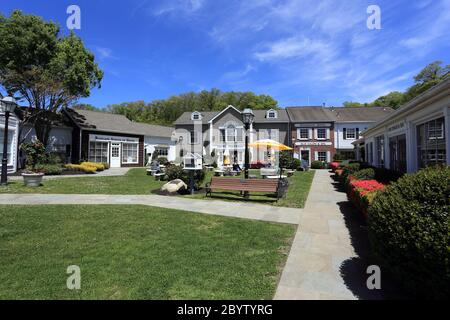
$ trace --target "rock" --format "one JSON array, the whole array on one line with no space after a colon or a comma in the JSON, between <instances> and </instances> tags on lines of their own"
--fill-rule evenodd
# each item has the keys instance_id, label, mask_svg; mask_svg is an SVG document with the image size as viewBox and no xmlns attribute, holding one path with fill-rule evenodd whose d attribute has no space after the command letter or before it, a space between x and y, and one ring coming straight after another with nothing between
<instances>
[{"instance_id":1,"label":"rock","mask_svg":"<svg viewBox=\"0 0 450 320\"><path fill-rule=\"evenodd\" d=\"M161 191L165 191L169 193L174 193L184 189L186 189L189 187L180 179L175 179L165 184L161 187Z\"/></svg>"}]
</instances>

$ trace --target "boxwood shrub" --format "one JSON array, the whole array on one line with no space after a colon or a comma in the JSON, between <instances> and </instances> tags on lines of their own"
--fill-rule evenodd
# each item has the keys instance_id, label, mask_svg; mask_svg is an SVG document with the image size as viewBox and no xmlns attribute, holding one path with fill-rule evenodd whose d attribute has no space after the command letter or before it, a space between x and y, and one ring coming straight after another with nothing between
<instances>
[{"instance_id":1,"label":"boxwood shrub","mask_svg":"<svg viewBox=\"0 0 450 320\"><path fill-rule=\"evenodd\" d=\"M351 174L351 176L358 180L371 180L375 179L375 170L372 168L366 168L368 169L363 169L355 172Z\"/></svg>"},{"instance_id":2,"label":"boxwood shrub","mask_svg":"<svg viewBox=\"0 0 450 320\"><path fill-rule=\"evenodd\" d=\"M424 169L415 174L404 176L389 186L375 198L369 210L368 230L373 254L377 262L381 266L400 281L408 291L415 295L430 298L441 298L450 296L450 173L450 167Z\"/></svg>"},{"instance_id":3,"label":"boxwood shrub","mask_svg":"<svg viewBox=\"0 0 450 320\"><path fill-rule=\"evenodd\" d=\"M311 164L311 169L325 169L327 168L327 164L325 162L321 161L313 161Z\"/></svg>"}]
</instances>

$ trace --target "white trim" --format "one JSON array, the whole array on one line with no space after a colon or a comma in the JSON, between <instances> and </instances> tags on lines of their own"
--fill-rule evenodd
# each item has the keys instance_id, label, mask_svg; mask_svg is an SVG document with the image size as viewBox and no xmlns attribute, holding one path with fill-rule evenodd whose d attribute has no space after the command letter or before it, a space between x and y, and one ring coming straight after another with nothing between
<instances>
[{"instance_id":1,"label":"white trim","mask_svg":"<svg viewBox=\"0 0 450 320\"><path fill-rule=\"evenodd\" d=\"M266 113L266 118L269 119L278 119L278 111L274 109L269 109ZM271 113L274 113L274 117L269 117L270 112Z\"/></svg>"},{"instance_id":2,"label":"white trim","mask_svg":"<svg viewBox=\"0 0 450 320\"><path fill-rule=\"evenodd\" d=\"M226 111L231 108L238 112L238 113L242 114L242 112L233 106L231 105L230 105L221 111L210 120L209 119L209 123L211 123L222 114Z\"/></svg>"},{"instance_id":3,"label":"white trim","mask_svg":"<svg viewBox=\"0 0 450 320\"><path fill-rule=\"evenodd\" d=\"M200 112L196 111L195 111L191 113L191 120L194 121L201 121L202 119L202 114ZM194 116L198 116L198 119L195 119Z\"/></svg>"},{"instance_id":4,"label":"white trim","mask_svg":"<svg viewBox=\"0 0 450 320\"><path fill-rule=\"evenodd\" d=\"M446 144L446 155L447 165L450 165L450 106L446 107L445 107L443 111L444 115L444 121Z\"/></svg>"}]
</instances>

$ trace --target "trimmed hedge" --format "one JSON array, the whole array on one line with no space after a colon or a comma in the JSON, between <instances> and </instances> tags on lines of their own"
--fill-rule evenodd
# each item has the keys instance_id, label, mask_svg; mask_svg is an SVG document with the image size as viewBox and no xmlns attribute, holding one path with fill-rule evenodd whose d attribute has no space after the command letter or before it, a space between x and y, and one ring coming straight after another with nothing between
<instances>
[{"instance_id":1,"label":"trimmed hedge","mask_svg":"<svg viewBox=\"0 0 450 320\"><path fill-rule=\"evenodd\" d=\"M450 167L425 169L413 175L406 175L377 195L369 209L368 230L374 257L379 265L386 269L400 281L406 289L416 295L431 298L450 298L450 174Z\"/></svg>"},{"instance_id":2,"label":"trimmed hedge","mask_svg":"<svg viewBox=\"0 0 450 320\"><path fill-rule=\"evenodd\" d=\"M311 164L311 169L325 169L327 168L327 164L325 162L319 161L313 161Z\"/></svg>"},{"instance_id":3,"label":"trimmed hedge","mask_svg":"<svg viewBox=\"0 0 450 320\"><path fill-rule=\"evenodd\" d=\"M58 175L62 174L63 169L61 165L53 164L38 164L35 166L35 170L38 172L44 173L46 175Z\"/></svg>"},{"instance_id":4,"label":"trimmed hedge","mask_svg":"<svg viewBox=\"0 0 450 320\"><path fill-rule=\"evenodd\" d=\"M166 171L165 172L167 177L169 181L177 179L181 179L184 182L189 186L190 179L189 178L190 173L189 170L184 170L181 166L171 165L166 167ZM201 184L204 182L206 175L206 170L204 169L202 170L195 170L194 173L194 187L196 190L200 189Z\"/></svg>"},{"instance_id":5,"label":"trimmed hedge","mask_svg":"<svg viewBox=\"0 0 450 320\"><path fill-rule=\"evenodd\" d=\"M375 178L375 170L371 168L367 168L367 169L360 170L353 173L350 176L358 180L374 180Z\"/></svg>"}]
</instances>

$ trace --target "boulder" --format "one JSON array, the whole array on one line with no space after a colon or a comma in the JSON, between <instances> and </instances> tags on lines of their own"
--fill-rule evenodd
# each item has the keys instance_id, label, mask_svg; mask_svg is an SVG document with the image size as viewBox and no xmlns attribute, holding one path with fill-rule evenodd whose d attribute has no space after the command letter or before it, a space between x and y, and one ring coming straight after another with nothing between
<instances>
[{"instance_id":1,"label":"boulder","mask_svg":"<svg viewBox=\"0 0 450 320\"><path fill-rule=\"evenodd\" d=\"M161 191L165 191L169 193L175 193L181 190L186 189L189 187L180 179L176 179L171 181L170 181L162 186L161 189Z\"/></svg>"}]
</instances>

